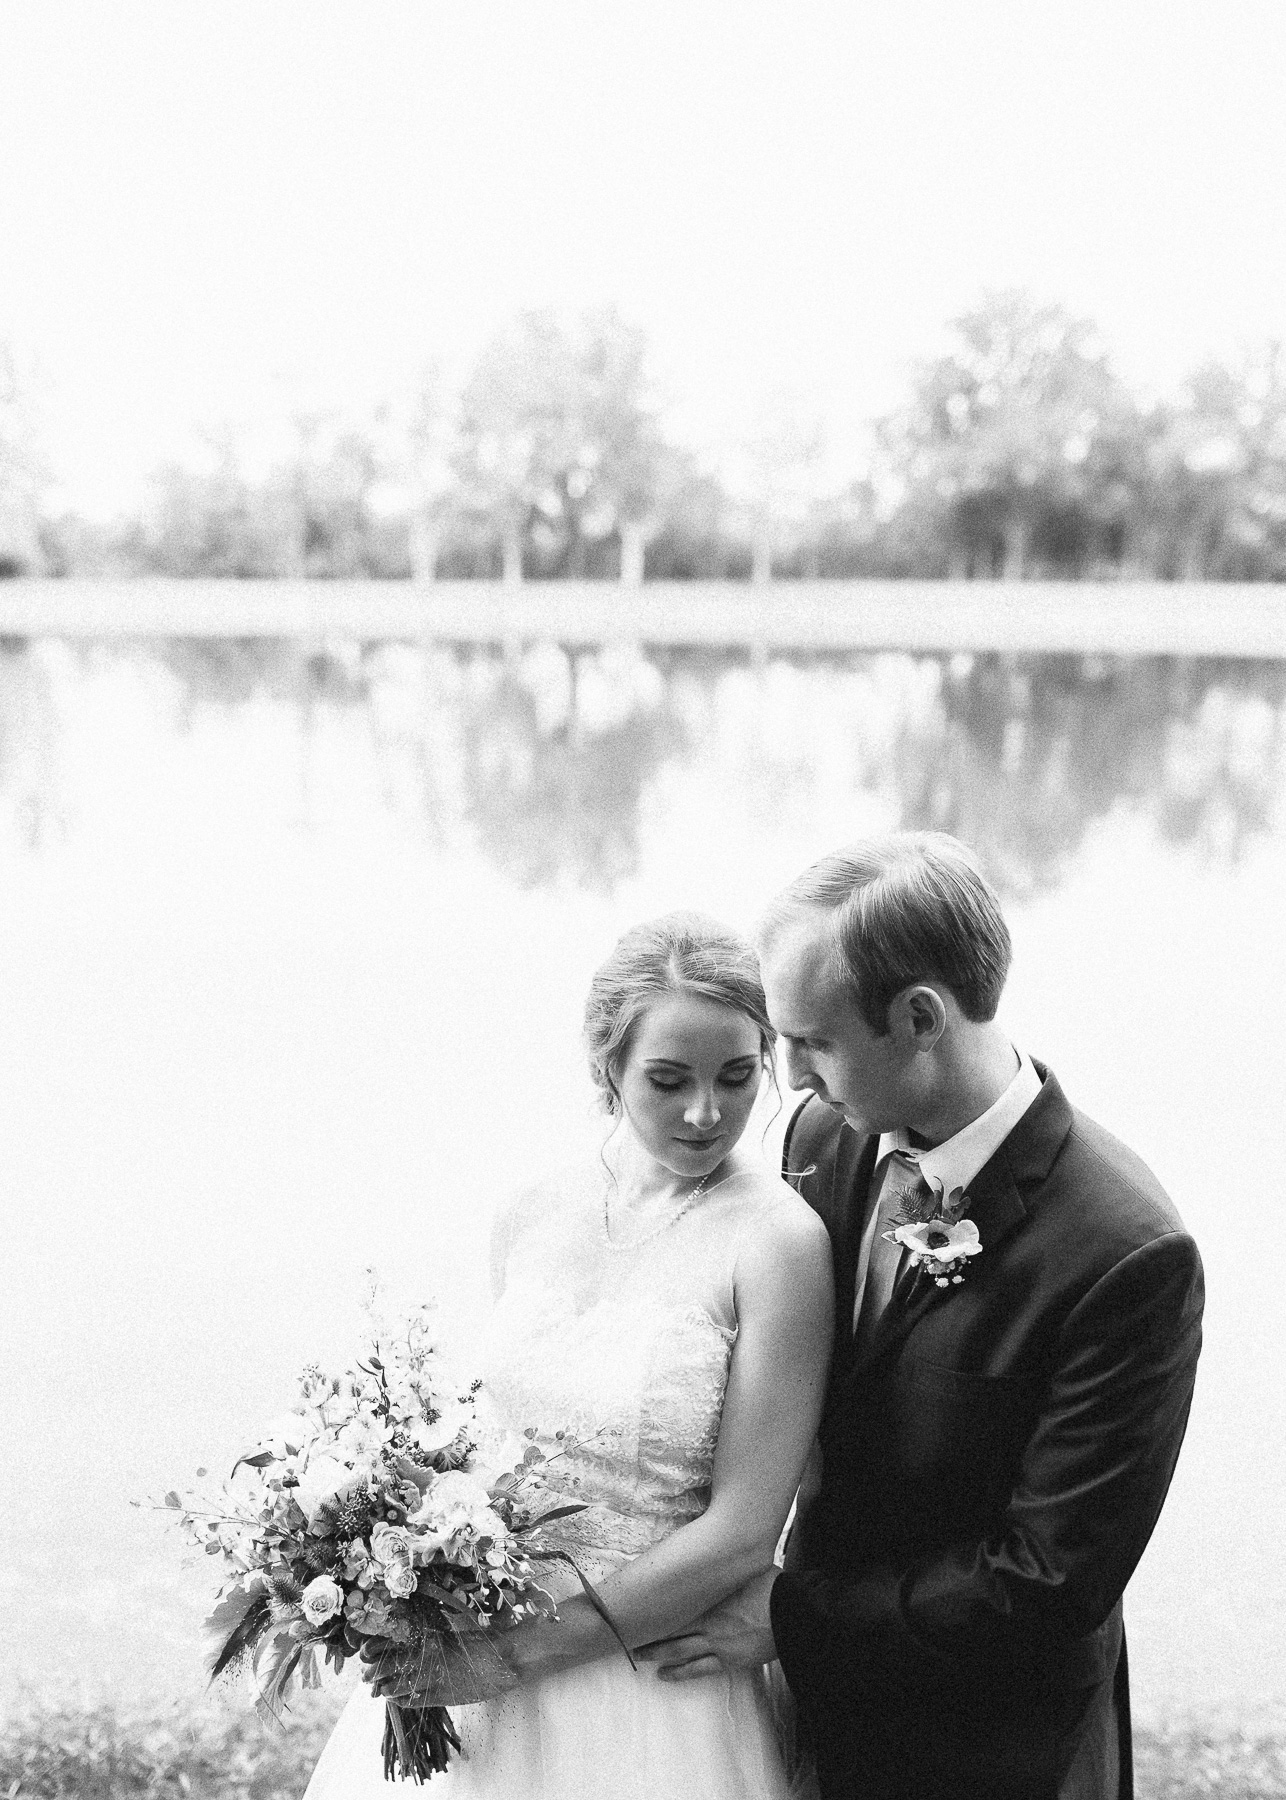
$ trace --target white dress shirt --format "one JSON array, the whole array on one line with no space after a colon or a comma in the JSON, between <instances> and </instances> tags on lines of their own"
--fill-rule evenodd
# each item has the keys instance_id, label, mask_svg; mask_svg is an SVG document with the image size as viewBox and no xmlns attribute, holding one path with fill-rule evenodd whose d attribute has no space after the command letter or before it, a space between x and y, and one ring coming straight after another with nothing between
<instances>
[{"instance_id":1,"label":"white dress shirt","mask_svg":"<svg viewBox=\"0 0 1286 1800\"><path fill-rule=\"evenodd\" d=\"M854 1329L860 1312L872 1247L880 1213L879 1202L894 1151L917 1163L921 1175L940 1197L966 1188L1001 1146L1040 1092L1042 1081L1028 1055L1017 1052L1020 1067L1010 1084L990 1107L944 1143L922 1151L914 1147L905 1128L880 1134L876 1163L868 1195L868 1210L859 1251L854 1310Z\"/></svg>"}]
</instances>

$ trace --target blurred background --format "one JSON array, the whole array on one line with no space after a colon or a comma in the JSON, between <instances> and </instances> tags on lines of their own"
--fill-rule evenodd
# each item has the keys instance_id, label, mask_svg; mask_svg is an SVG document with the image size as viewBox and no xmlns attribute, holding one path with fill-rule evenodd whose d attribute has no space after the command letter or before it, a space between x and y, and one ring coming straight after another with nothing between
<instances>
[{"instance_id":1,"label":"blurred background","mask_svg":"<svg viewBox=\"0 0 1286 1800\"><path fill-rule=\"evenodd\" d=\"M1165 1514L1125 1602L1146 1794L1286 1793L1282 1217L1286 660L1286 274L1283 16L1275 4L952 8L743 7L428 6L71 4L3 6L8 80L0 130L0 1332L7 1426L0 1464L0 1793L300 1794L331 1695L285 1750L202 1698L199 1626L210 1583L144 1501L232 1458L289 1399L301 1364L350 1354L363 1268L441 1299L446 1327L467 1345L483 1317L489 1216L510 1187L595 1140L577 1030L588 975L627 923L693 903L743 926L805 862L869 828L939 826L972 842L1007 899L1017 954L1003 1014L1015 1038L1158 1171L1202 1245L1210 1289L1207 1340L1188 1440ZM306 582L319 601L292 627L285 602Z\"/></svg>"}]
</instances>

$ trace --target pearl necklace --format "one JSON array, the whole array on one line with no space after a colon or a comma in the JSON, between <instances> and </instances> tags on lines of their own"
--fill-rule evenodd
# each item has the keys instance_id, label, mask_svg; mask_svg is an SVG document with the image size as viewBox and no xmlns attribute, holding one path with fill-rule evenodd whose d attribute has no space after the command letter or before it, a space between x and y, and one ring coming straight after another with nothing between
<instances>
[{"instance_id":1,"label":"pearl necklace","mask_svg":"<svg viewBox=\"0 0 1286 1800\"><path fill-rule=\"evenodd\" d=\"M606 1186L603 1191L603 1227L605 1240L610 1248L619 1251L632 1250L643 1246L677 1223L706 1191L710 1177L707 1175L685 1197L676 1210L645 1235L623 1242L614 1239L611 1232L609 1206L609 1190Z\"/></svg>"}]
</instances>

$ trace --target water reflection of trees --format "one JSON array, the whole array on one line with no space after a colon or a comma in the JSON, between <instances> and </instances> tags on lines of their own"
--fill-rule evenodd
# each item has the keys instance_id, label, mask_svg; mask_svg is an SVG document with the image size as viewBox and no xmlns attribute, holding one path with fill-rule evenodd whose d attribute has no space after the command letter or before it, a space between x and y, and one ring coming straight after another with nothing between
<instances>
[{"instance_id":1,"label":"water reflection of trees","mask_svg":"<svg viewBox=\"0 0 1286 1800\"><path fill-rule=\"evenodd\" d=\"M632 704L617 718L591 725L580 716L574 693L566 714L554 724L542 724L538 697L515 670L507 670L492 686L484 702L470 707L464 721L466 807L480 847L506 874L528 887L569 879L582 886L608 890L636 872L639 859L639 827L644 791L661 764L684 747L682 728L669 708Z\"/></svg>"},{"instance_id":2,"label":"water reflection of trees","mask_svg":"<svg viewBox=\"0 0 1286 1800\"><path fill-rule=\"evenodd\" d=\"M813 835L864 811L857 798L875 795L903 825L947 829L975 845L1007 892L1033 892L1059 881L1095 824L1123 808L1145 828L1208 859L1236 859L1279 816L1286 665L1154 658L888 656L755 664L744 652L576 652L545 645L521 653L391 645L310 646L284 641L174 644L161 653L179 732L215 712L234 733L244 708L269 706L293 726L300 817L323 817L327 762L317 747L341 718L351 722L344 753L368 758L373 801L387 812L415 819L440 850L478 848L507 878L532 887L561 881L608 891L637 871L648 801L667 766L716 782L718 806L741 806L745 835L770 834L796 815ZM65 829L66 809L59 785L60 733L77 705L75 688L93 659L131 654L103 648L54 663L41 646L0 642L0 814L14 839L32 846Z\"/></svg>"},{"instance_id":3,"label":"water reflection of trees","mask_svg":"<svg viewBox=\"0 0 1286 1800\"><path fill-rule=\"evenodd\" d=\"M29 655L25 639L0 635L0 819L6 820L18 842L33 849L62 831L64 825L57 780L57 752L60 722L49 670Z\"/></svg>"},{"instance_id":4,"label":"water reflection of trees","mask_svg":"<svg viewBox=\"0 0 1286 1800\"><path fill-rule=\"evenodd\" d=\"M904 825L948 830L973 844L1007 888L1024 892L1053 884L1074 858L1092 824L1126 805L1170 842L1193 844L1207 857L1236 858L1271 822L1280 782L1283 701L1286 696L1286 672L1276 666L1158 658L1008 657L988 655L953 659L943 663L937 703L925 718L905 724L882 776L893 784Z\"/></svg>"}]
</instances>

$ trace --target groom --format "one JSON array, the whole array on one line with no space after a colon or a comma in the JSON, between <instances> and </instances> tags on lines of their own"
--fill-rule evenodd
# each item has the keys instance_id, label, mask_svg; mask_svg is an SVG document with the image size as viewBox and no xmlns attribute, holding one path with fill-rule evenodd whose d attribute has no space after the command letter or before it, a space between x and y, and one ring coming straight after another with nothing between
<instances>
[{"instance_id":1,"label":"groom","mask_svg":"<svg viewBox=\"0 0 1286 1800\"><path fill-rule=\"evenodd\" d=\"M760 944L769 1007L792 1088L812 1090L788 1130L784 1169L829 1228L834 1251L837 1329L821 1439L821 1484L800 1511L783 1572L769 1571L706 1617L697 1633L647 1652L672 1681L778 1658L817 1758L823 1800L1122 1800L1132 1795L1128 1682L1120 1596L1154 1528L1176 1463L1193 1389L1203 1293L1199 1254L1163 1190L1135 1154L1070 1105L1052 1072L1016 1049L994 1018L1010 960L1010 939L995 896L962 844L926 833L863 842L811 866L771 906Z\"/></svg>"}]
</instances>

